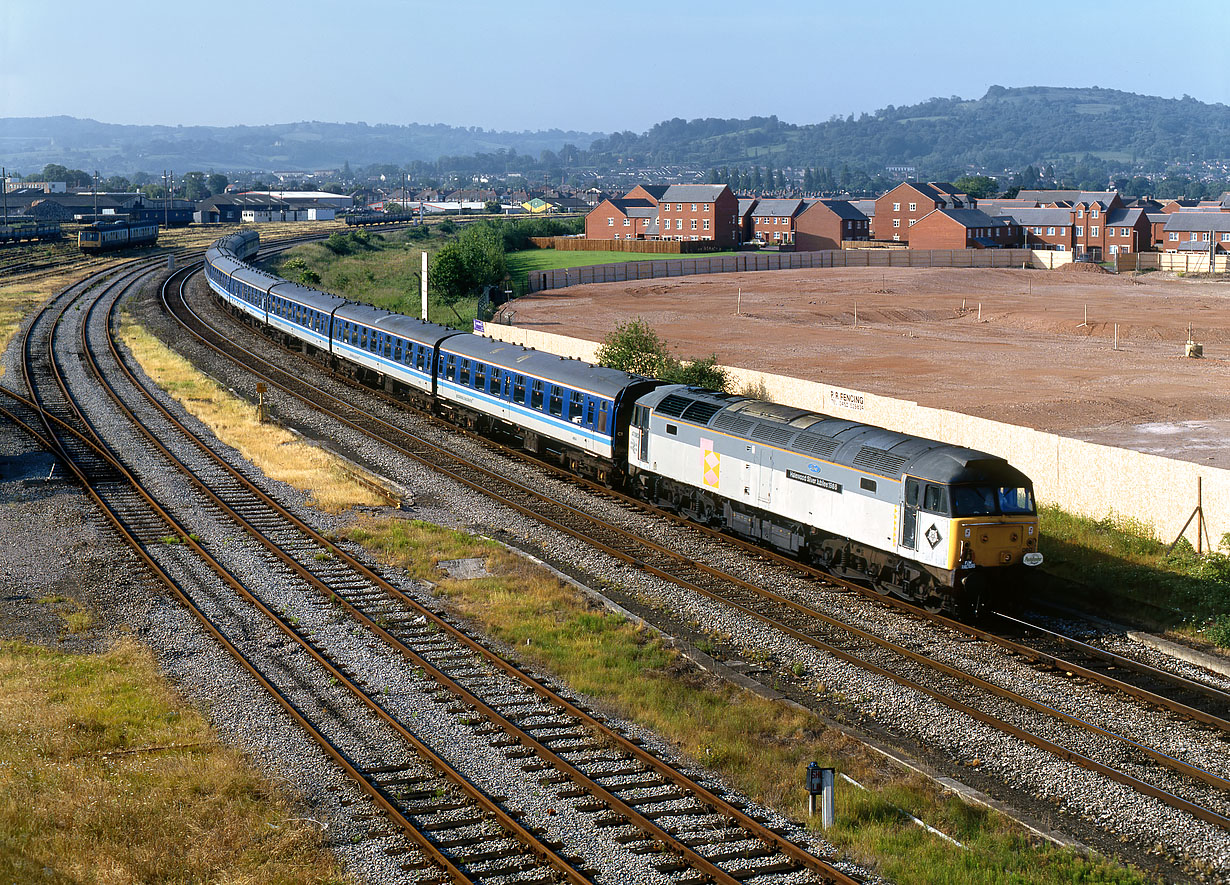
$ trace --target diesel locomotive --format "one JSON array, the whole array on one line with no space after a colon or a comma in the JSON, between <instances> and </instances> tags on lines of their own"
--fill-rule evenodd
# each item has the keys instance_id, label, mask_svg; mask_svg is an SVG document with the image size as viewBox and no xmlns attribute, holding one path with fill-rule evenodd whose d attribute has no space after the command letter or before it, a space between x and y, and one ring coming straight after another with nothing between
<instances>
[{"instance_id":1,"label":"diesel locomotive","mask_svg":"<svg viewBox=\"0 0 1230 885\"><path fill-rule=\"evenodd\" d=\"M622 489L693 520L769 546L933 610L972 615L987 606L1005 604L1023 588L1029 568L1042 562L1031 480L999 456L779 404L663 382L463 332L313 290L266 273L247 263L260 246L257 233L247 230L218 240L205 255L208 284L222 301L272 335L362 381L408 398L461 426L504 439L582 475Z\"/></svg>"}]
</instances>

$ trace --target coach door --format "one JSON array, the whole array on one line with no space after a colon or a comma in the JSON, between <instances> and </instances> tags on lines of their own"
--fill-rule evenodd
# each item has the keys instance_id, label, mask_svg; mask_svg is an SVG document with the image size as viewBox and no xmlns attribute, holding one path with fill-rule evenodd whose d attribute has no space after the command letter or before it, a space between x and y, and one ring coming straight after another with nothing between
<instances>
[{"instance_id":1,"label":"coach door","mask_svg":"<svg viewBox=\"0 0 1230 885\"><path fill-rule=\"evenodd\" d=\"M902 510L901 547L913 550L917 547L917 534L918 508L921 492L921 486L920 481L907 477L904 488L904 498Z\"/></svg>"}]
</instances>

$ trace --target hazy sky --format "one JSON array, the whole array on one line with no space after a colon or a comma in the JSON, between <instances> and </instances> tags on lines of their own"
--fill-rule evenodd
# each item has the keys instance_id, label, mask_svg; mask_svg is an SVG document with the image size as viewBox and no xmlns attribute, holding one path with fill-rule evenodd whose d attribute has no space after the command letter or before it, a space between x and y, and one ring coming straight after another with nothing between
<instances>
[{"instance_id":1,"label":"hazy sky","mask_svg":"<svg viewBox=\"0 0 1230 885\"><path fill-rule=\"evenodd\" d=\"M926 0L838 3L827 0L626 2L523 0L349 0L280 2L223 0L0 0L0 116L69 115L119 123L257 124L303 120L442 123L500 129L644 130L665 118L776 116L800 124L948 95L977 98L991 85L1093 86L1230 104L1230 64L1222 36L1230 22L1230 1L1214 0L1181 12L1164 2L981 2Z\"/></svg>"}]
</instances>

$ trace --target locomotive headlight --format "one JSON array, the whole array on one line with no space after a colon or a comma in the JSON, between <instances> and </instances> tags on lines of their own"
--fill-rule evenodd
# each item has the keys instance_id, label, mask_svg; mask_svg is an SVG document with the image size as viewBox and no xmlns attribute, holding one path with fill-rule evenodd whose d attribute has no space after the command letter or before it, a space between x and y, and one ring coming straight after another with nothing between
<instances>
[{"instance_id":1,"label":"locomotive headlight","mask_svg":"<svg viewBox=\"0 0 1230 885\"><path fill-rule=\"evenodd\" d=\"M1014 543L1018 541L1018 535L1016 532L1012 532L1010 536L1010 541Z\"/></svg>"}]
</instances>

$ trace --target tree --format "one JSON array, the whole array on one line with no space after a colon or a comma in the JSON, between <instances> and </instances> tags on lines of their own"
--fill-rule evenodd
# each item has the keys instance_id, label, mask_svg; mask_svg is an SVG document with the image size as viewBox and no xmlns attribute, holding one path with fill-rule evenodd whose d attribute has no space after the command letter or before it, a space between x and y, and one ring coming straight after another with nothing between
<instances>
[{"instance_id":1,"label":"tree","mask_svg":"<svg viewBox=\"0 0 1230 885\"><path fill-rule=\"evenodd\" d=\"M460 244L450 243L442 247L431 262L428 278L430 291L435 298L445 304L452 304L461 299L469 290L464 256Z\"/></svg>"},{"instance_id":2,"label":"tree","mask_svg":"<svg viewBox=\"0 0 1230 885\"><path fill-rule=\"evenodd\" d=\"M650 326L646 320L639 318L619 326L604 339L596 354L598 364L623 371L654 378L661 377L672 359L665 342Z\"/></svg>"},{"instance_id":3,"label":"tree","mask_svg":"<svg viewBox=\"0 0 1230 885\"><path fill-rule=\"evenodd\" d=\"M132 188L132 184L128 179L123 176L114 175L107 178L101 182L101 189L107 192L127 192Z\"/></svg>"},{"instance_id":4,"label":"tree","mask_svg":"<svg viewBox=\"0 0 1230 885\"><path fill-rule=\"evenodd\" d=\"M220 173L210 173L206 180L206 186L211 196L214 195L222 194L225 190L229 183L228 177Z\"/></svg>"},{"instance_id":5,"label":"tree","mask_svg":"<svg viewBox=\"0 0 1230 885\"><path fill-rule=\"evenodd\" d=\"M163 185L150 183L141 187L140 191L147 199L152 201L165 199L166 189Z\"/></svg>"},{"instance_id":6,"label":"tree","mask_svg":"<svg viewBox=\"0 0 1230 885\"><path fill-rule=\"evenodd\" d=\"M957 178L953 183L958 190L976 199L988 199L994 197L999 191L999 185L997 179L984 175L964 175Z\"/></svg>"},{"instance_id":7,"label":"tree","mask_svg":"<svg viewBox=\"0 0 1230 885\"><path fill-rule=\"evenodd\" d=\"M205 173L198 171L190 171L182 177L182 186L185 198L191 200L201 200L211 195L206 183Z\"/></svg>"},{"instance_id":8,"label":"tree","mask_svg":"<svg viewBox=\"0 0 1230 885\"><path fill-rule=\"evenodd\" d=\"M486 202L485 205L485 211L490 214L497 215L502 214L502 207L499 201L494 199Z\"/></svg>"},{"instance_id":9,"label":"tree","mask_svg":"<svg viewBox=\"0 0 1230 885\"><path fill-rule=\"evenodd\" d=\"M667 381L723 392L728 391L729 379L725 369L717 365L715 354L706 358L692 361L687 363L677 362L667 371Z\"/></svg>"}]
</instances>

